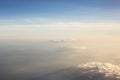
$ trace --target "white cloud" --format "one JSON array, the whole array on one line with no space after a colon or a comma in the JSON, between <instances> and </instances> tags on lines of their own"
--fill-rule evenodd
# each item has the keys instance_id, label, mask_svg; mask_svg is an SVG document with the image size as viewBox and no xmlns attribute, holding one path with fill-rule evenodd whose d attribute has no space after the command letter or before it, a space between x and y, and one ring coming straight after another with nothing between
<instances>
[{"instance_id":1,"label":"white cloud","mask_svg":"<svg viewBox=\"0 0 120 80\"><path fill-rule=\"evenodd\" d=\"M77 66L78 70L82 70L82 75L84 75L91 74L92 76L91 77L95 76L94 77L96 76L96 78L98 73L98 76L103 75L105 79L103 80L107 80L108 77L108 79L111 78L111 80L114 79L120 79L120 67L116 65L114 65L110 63L106 63L94 62L89 62L91 63L81 64Z\"/></svg>"},{"instance_id":2,"label":"white cloud","mask_svg":"<svg viewBox=\"0 0 120 80\"><path fill-rule=\"evenodd\" d=\"M66 41L64 40L51 40L48 42L60 43L62 43Z\"/></svg>"}]
</instances>

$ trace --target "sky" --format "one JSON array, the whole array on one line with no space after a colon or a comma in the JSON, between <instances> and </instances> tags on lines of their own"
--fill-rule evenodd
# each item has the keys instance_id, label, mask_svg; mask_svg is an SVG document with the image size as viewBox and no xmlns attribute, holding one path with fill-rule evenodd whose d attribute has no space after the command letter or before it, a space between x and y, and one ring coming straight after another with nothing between
<instances>
[{"instance_id":1,"label":"sky","mask_svg":"<svg viewBox=\"0 0 120 80\"><path fill-rule=\"evenodd\" d=\"M106 34L106 35L110 34L115 35L119 35L120 25L120 1L118 0L0 0L0 35L2 38L6 37L10 37L15 35L18 36L20 35L23 36L26 34L26 36L30 35L31 36L37 35L38 37L38 34L45 35L43 36L50 34L52 35L57 34L61 34L58 36L64 36L62 35L70 36L74 36L82 34L88 34L86 35L93 34Z\"/></svg>"},{"instance_id":2,"label":"sky","mask_svg":"<svg viewBox=\"0 0 120 80\"><path fill-rule=\"evenodd\" d=\"M48 23L57 21L58 22L95 22L119 22L120 20L120 13L119 15L120 9L120 1L118 0L0 0L0 24L18 24L16 25L25 24L37 24Z\"/></svg>"},{"instance_id":3,"label":"sky","mask_svg":"<svg viewBox=\"0 0 120 80\"><path fill-rule=\"evenodd\" d=\"M58 69L72 66L77 64L94 61L111 63L120 64L120 27L120 0L0 0L0 68L2 79L0 75L0 80L28 80L22 78L29 78L41 75L46 73L53 72Z\"/></svg>"}]
</instances>

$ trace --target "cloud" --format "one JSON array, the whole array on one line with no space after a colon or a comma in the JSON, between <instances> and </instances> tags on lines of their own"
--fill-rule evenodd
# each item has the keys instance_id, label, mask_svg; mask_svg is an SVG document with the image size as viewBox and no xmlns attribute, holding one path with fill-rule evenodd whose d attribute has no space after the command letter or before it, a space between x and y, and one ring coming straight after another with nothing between
<instances>
[{"instance_id":1,"label":"cloud","mask_svg":"<svg viewBox=\"0 0 120 80\"><path fill-rule=\"evenodd\" d=\"M79 40L75 39L52 39L54 40L49 40L49 42L58 43L62 43L65 42L63 43L68 42L75 42ZM76 46L76 48L77 48L77 47ZM82 48L82 47L81 46L81 48Z\"/></svg>"},{"instance_id":2,"label":"cloud","mask_svg":"<svg viewBox=\"0 0 120 80\"><path fill-rule=\"evenodd\" d=\"M64 40L50 40L49 42L58 43L62 43L66 41Z\"/></svg>"},{"instance_id":3,"label":"cloud","mask_svg":"<svg viewBox=\"0 0 120 80\"><path fill-rule=\"evenodd\" d=\"M77 67L73 67L65 69L55 72L51 74L46 75L42 77L36 79L47 80L120 80L120 67L118 65L114 65L110 63L106 63L94 62L88 62L90 63L82 64L78 65ZM34 78L33 80L35 80Z\"/></svg>"},{"instance_id":4,"label":"cloud","mask_svg":"<svg viewBox=\"0 0 120 80\"><path fill-rule=\"evenodd\" d=\"M120 67L116 65L114 65L110 63L104 63L94 62L90 62L92 63L82 64L81 64L77 66L78 70L82 71L81 70L83 71L82 74L83 75L91 74L91 78L96 76L96 77L100 75L103 75L103 78L107 80L110 78L113 79L117 80L115 79L120 79Z\"/></svg>"}]
</instances>

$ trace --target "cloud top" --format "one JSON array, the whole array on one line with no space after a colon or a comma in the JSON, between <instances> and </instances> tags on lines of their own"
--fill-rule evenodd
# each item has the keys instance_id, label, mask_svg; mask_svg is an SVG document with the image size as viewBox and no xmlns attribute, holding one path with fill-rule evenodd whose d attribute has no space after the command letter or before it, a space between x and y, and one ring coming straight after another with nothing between
<instances>
[{"instance_id":1,"label":"cloud top","mask_svg":"<svg viewBox=\"0 0 120 80\"><path fill-rule=\"evenodd\" d=\"M110 63L93 62L88 62L90 63L81 64L77 66L64 69L60 70L50 74L48 74L42 77L37 77L37 79L38 80L38 79L41 80L120 80L120 69L119 65L114 65ZM34 79L31 80L36 80L36 78Z\"/></svg>"},{"instance_id":2,"label":"cloud top","mask_svg":"<svg viewBox=\"0 0 120 80\"><path fill-rule=\"evenodd\" d=\"M89 63L83 64L78 65L77 68L81 71L82 69L82 74L81 75L91 74L91 77L95 76L99 76L96 74L103 75L104 77L104 78L108 79L106 78L117 79L119 80L120 78L120 67L119 66L108 63L92 62Z\"/></svg>"}]
</instances>

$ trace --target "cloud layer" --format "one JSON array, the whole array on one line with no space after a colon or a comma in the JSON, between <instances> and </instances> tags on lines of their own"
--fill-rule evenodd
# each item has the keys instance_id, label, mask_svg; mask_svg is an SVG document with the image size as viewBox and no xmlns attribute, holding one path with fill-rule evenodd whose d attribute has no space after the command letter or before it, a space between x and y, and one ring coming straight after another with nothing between
<instances>
[{"instance_id":1,"label":"cloud layer","mask_svg":"<svg viewBox=\"0 0 120 80\"><path fill-rule=\"evenodd\" d=\"M76 67L74 67L58 71L54 73L46 75L46 76L39 78L35 79L38 80L36 79L47 80L120 80L120 67L118 65L114 65L110 63L106 63L94 62L88 62L90 63L82 64L81 64Z\"/></svg>"},{"instance_id":2,"label":"cloud layer","mask_svg":"<svg viewBox=\"0 0 120 80\"><path fill-rule=\"evenodd\" d=\"M114 80L118 79L119 80L120 78L120 67L116 65L113 65L109 63L102 63L96 62L92 62L90 63L78 65L78 70L79 68L81 72L82 69L82 74L80 71L80 76L81 74L84 75L88 75L89 74L91 78L94 78L95 76L100 78L100 76L103 76L101 78L108 80L109 79L116 79ZM97 78L96 80L98 80Z\"/></svg>"}]
</instances>

